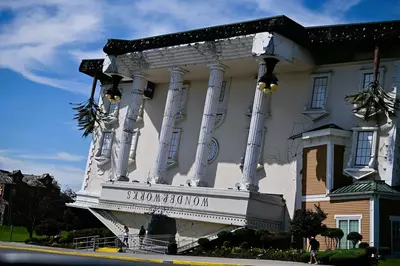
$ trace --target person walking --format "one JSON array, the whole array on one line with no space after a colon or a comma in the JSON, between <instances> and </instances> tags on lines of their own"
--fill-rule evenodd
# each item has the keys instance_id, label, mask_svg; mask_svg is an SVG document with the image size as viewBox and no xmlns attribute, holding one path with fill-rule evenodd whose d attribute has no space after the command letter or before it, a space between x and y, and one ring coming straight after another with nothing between
<instances>
[{"instance_id":1,"label":"person walking","mask_svg":"<svg viewBox=\"0 0 400 266\"><path fill-rule=\"evenodd\" d=\"M317 257L316 259L318 247L318 241L312 236L309 241L311 251L310 252L310 260L309 264L312 264L314 258L315 262L314 264L318 264Z\"/></svg>"},{"instance_id":2,"label":"person walking","mask_svg":"<svg viewBox=\"0 0 400 266\"><path fill-rule=\"evenodd\" d=\"M124 228L123 243L124 244L125 244L128 249L129 247L129 242L128 244L129 234L129 229L125 224Z\"/></svg>"},{"instance_id":3,"label":"person walking","mask_svg":"<svg viewBox=\"0 0 400 266\"><path fill-rule=\"evenodd\" d=\"M143 225L142 225L140 229L139 234L140 247L142 247L143 241L146 234L146 231Z\"/></svg>"}]
</instances>

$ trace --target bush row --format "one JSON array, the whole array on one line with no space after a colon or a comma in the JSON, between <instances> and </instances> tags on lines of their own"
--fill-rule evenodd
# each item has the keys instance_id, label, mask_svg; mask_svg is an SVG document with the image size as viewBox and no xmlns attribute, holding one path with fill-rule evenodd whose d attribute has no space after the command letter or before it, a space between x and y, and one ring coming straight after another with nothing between
<instances>
[{"instance_id":1,"label":"bush row","mask_svg":"<svg viewBox=\"0 0 400 266\"><path fill-rule=\"evenodd\" d=\"M233 258L254 259L277 260L283 261L304 262L306 263L310 261L310 253L297 250L259 249L261 248L246 248L246 245L241 245L241 247L229 247L225 246L211 250L205 250L202 248L197 248L192 255L201 256L220 257ZM348 250L331 250L319 252L317 258L320 264L342 266L368 265L368 257L365 249L350 249Z\"/></svg>"},{"instance_id":2,"label":"bush row","mask_svg":"<svg viewBox=\"0 0 400 266\"><path fill-rule=\"evenodd\" d=\"M61 237L45 236L29 238L25 240L25 243L30 244L46 246L60 247L73 248L73 239L76 238L93 236L106 237L110 237L115 235L106 228L93 228L91 229L86 229L74 231L70 231L66 237Z\"/></svg>"}]
</instances>

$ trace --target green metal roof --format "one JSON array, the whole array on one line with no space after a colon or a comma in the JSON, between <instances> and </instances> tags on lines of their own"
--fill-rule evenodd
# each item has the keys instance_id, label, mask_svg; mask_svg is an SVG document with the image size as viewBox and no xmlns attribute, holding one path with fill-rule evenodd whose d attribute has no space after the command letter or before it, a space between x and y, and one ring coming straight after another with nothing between
<instances>
[{"instance_id":1,"label":"green metal roof","mask_svg":"<svg viewBox=\"0 0 400 266\"><path fill-rule=\"evenodd\" d=\"M383 193L396 194L400 196L400 192L396 190L387 184L386 185L385 181L370 180L366 181L357 181L350 185L339 188L335 190L330 193L331 196L340 195L347 194L345 195L352 194L364 194Z\"/></svg>"}]
</instances>

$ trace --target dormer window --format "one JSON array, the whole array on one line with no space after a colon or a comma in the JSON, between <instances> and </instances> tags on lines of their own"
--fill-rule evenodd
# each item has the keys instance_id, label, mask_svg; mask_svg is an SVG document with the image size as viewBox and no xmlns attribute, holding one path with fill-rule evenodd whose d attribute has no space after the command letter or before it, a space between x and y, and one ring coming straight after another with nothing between
<instances>
[{"instance_id":1,"label":"dormer window","mask_svg":"<svg viewBox=\"0 0 400 266\"><path fill-rule=\"evenodd\" d=\"M95 159L100 167L110 162L111 158L111 153L114 136L115 132L113 131L103 131L102 134L101 138L98 144L100 146L99 147L95 156Z\"/></svg>"},{"instance_id":2,"label":"dormer window","mask_svg":"<svg viewBox=\"0 0 400 266\"><path fill-rule=\"evenodd\" d=\"M326 106L327 98L332 74L328 72L329 73L318 73L310 75L311 80L310 81L310 98L309 102L305 107L305 109L303 113L305 116L313 121L315 121L327 115L328 113Z\"/></svg>"},{"instance_id":3,"label":"dormer window","mask_svg":"<svg viewBox=\"0 0 400 266\"><path fill-rule=\"evenodd\" d=\"M322 109L325 107L325 103L327 91L328 83L328 77L326 76L323 76L314 78L313 89L311 104L311 108L309 108L313 110L318 109Z\"/></svg>"},{"instance_id":4,"label":"dormer window","mask_svg":"<svg viewBox=\"0 0 400 266\"><path fill-rule=\"evenodd\" d=\"M376 172L377 159L378 145L377 147L378 139L378 127L360 127L356 128L353 128L352 147L347 166L347 168L343 170L345 174L354 178L359 179L367 176Z\"/></svg>"},{"instance_id":5,"label":"dormer window","mask_svg":"<svg viewBox=\"0 0 400 266\"><path fill-rule=\"evenodd\" d=\"M359 71L360 75L360 80L359 91L364 90L362 89L368 88L371 83L372 81L373 83L373 70L371 69L363 69ZM378 76L378 81L383 87L384 85L384 77L385 69L384 67L380 67L379 69Z\"/></svg>"}]
</instances>

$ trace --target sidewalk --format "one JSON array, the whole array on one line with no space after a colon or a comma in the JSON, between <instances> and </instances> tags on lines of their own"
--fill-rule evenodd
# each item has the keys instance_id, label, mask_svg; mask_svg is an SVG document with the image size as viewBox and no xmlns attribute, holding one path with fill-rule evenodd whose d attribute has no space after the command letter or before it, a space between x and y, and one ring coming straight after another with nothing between
<instances>
[{"instance_id":1,"label":"sidewalk","mask_svg":"<svg viewBox=\"0 0 400 266\"><path fill-rule=\"evenodd\" d=\"M245 266L250 265L255 266L262 265L277 266L292 265L290 266L306 265L302 263L277 261L240 259L220 258L208 257L186 256L157 255L153 254L143 254L121 253L99 253L79 250L67 249L29 245L21 243L0 242L0 249L10 249L40 252L62 255L66 255L101 258L109 259L155 263L163 263L183 265L194 265L199 266L203 265L216 266Z\"/></svg>"}]
</instances>

